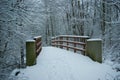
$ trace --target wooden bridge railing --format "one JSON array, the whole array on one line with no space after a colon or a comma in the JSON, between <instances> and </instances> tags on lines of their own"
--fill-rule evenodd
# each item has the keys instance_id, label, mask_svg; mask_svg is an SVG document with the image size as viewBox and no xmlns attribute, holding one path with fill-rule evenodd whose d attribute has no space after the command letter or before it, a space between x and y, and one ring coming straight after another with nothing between
<instances>
[{"instance_id":1,"label":"wooden bridge railing","mask_svg":"<svg viewBox=\"0 0 120 80\"><path fill-rule=\"evenodd\" d=\"M62 48L66 48L67 50L72 49L74 50L74 52L78 51L82 51L83 54L86 55L85 53L86 51L86 40L90 38L87 36L81 36L67 35L59 35L61 36L53 37L52 40L52 46L54 46Z\"/></svg>"},{"instance_id":2,"label":"wooden bridge railing","mask_svg":"<svg viewBox=\"0 0 120 80\"><path fill-rule=\"evenodd\" d=\"M102 40L100 39L89 39L89 37L87 36L81 36L67 35L59 35L61 36L53 37L52 40L52 46L63 48L64 48L68 49L66 50L73 49L75 53L77 51L82 51L82 54L88 56L95 61L97 61L101 63L102 61Z\"/></svg>"},{"instance_id":3,"label":"wooden bridge railing","mask_svg":"<svg viewBox=\"0 0 120 80\"><path fill-rule=\"evenodd\" d=\"M42 49L42 40L41 36L36 36L38 37L34 37L36 48L36 58L38 56Z\"/></svg>"},{"instance_id":4,"label":"wooden bridge railing","mask_svg":"<svg viewBox=\"0 0 120 80\"><path fill-rule=\"evenodd\" d=\"M40 36L36 36L38 37L35 37L31 40L27 40L26 43L26 64L27 66L31 66L35 64L36 64L36 59L40 52L41 52L42 48L42 37Z\"/></svg>"},{"instance_id":5,"label":"wooden bridge railing","mask_svg":"<svg viewBox=\"0 0 120 80\"><path fill-rule=\"evenodd\" d=\"M100 39L89 39L89 37L87 36L82 36L66 35L62 35L52 38L52 46L54 46L62 48L66 48L68 50L72 49L75 51L73 52L82 51L83 55L87 55L88 56L94 60L100 62L101 64L102 60L102 40ZM35 37L31 40L27 40L26 43L26 64L27 66L31 66L35 64L36 64L36 59L42 49L42 37L40 36L36 37Z\"/></svg>"}]
</instances>

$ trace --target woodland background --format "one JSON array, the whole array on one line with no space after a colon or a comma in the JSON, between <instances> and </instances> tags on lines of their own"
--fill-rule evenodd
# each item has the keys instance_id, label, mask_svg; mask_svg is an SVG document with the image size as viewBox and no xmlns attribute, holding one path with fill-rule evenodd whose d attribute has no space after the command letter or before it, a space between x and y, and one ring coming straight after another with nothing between
<instances>
[{"instance_id":1,"label":"woodland background","mask_svg":"<svg viewBox=\"0 0 120 80\"><path fill-rule=\"evenodd\" d=\"M13 69L22 67L23 63L24 63L22 57L24 53L25 55L25 41L34 37L34 36L38 36L41 35L42 37L43 42L43 46L50 46L51 42L51 37L59 35L81 35L90 36L90 38L101 38L103 41L103 61L108 63L112 63L113 69L120 71L120 67L117 66L120 65L120 0L0 0L0 80L8 80L9 75Z\"/></svg>"}]
</instances>

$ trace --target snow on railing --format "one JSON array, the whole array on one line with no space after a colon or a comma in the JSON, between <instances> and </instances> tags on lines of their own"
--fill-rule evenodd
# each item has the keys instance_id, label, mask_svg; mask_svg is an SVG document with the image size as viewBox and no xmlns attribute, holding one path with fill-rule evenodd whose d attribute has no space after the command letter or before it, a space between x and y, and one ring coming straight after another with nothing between
<instances>
[{"instance_id":1,"label":"snow on railing","mask_svg":"<svg viewBox=\"0 0 120 80\"><path fill-rule=\"evenodd\" d=\"M52 37L52 46L60 47L61 48L65 47L67 50L72 49L74 50L74 52L78 51L82 51L83 54L86 55L85 53L86 51L86 40L90 38L87 36L82 36L68 35L59 35L61 36ZM81 48L80 49L80 47L81 47Z\"/></svg>"},{"instance_id":2,"label":"snow on railing","mask_svg":"<svg viewBox=\"0 0 120 80\"><path fill-rule=\"evenodd\" d=\"M35 36L33 40L27 40L26 43L26 64L27 66L31 66L35 64L36 64L36 59L40 52L41 52L42 48L42 37L41 36L37 36L36 38Z\"/></svg>"}]
</instances>

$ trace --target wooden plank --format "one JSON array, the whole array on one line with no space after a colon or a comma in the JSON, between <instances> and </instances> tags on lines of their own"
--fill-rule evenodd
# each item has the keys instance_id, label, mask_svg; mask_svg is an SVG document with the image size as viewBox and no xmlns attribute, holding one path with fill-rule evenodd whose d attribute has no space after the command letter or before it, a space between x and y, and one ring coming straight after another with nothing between
<instances>
[{"instance_id":1,"label":"wooden plank","mask_svg":"<svg viewBox=\"0 0 120 80\"><path fill-rule=\"evenodd\" d=\"M42 48L42 46L40 46L36 51L37 56L38 56Z\"/></svg>"},{"instance_id":2,"label":"wooden plank","mask_svg":"<svg viewBox=\"0 0 120 80\"><path fill-rule=\"evenodd\" d=\"M34 37L34 39L36 43L36 55L38 56L42 48L42 40L41 42L42 38L41 36L36 36L38 37Z\"/></svg>"},{"instance_id":3,"label":"wooden plank","mask_svg":"<svg viewBox=\"0 0 120 80\"><path fill-rule=\"evenodd\" d=\"M69 45L69 38L66 38L67 45L68 47ZM67 47L67 51L68 50L70 49Z\"/></svg>"},{"instance_id":4,"label":"wooden plank","mask_svg":"<svg viewBox=\"0 0 120 80\"><path fill-rule=\"evenodd\" d=\"M55 46L60 46L67 47L73 49L75 49L79 51L85 51L85 49L76 47L64 45L58 44L52 44Z\"/></svg>"},{"instance_id":5,"label":"wooden plank","mask_svg":"<svg viewBox=\"0 0 120 80\"><path fill-rule=\"evenodd\" d=\"M83 36L69 35L61 35L57 36L53 38L52 39L52 46L61 47L59 48L66 47L67 50L69 50L69 48L71 49L75 49L74 50L75 53L78 49L78 51L82 51L82 54L85 54L86 50L86 40L89 39L89 36ZM80 45L84 47L82 48L80 48L76 45ZM73 46L69 46L69 44L73 44ZM63 45L64 42L66 45ZM61 40L61 38L62 38L62 39Z\"/></svg>"},{"instance_id":6,"label":"wooden plank","mask_svg":"<svg viewBox=\"0 0 120 80\"><path fill-rule=\"evenodd\" d=\"M63 37L58 38L61 40L63 40ZM63 44L63 42L58 42L61 44ZM63 48L61 45L60 48Z\"/></svg>"},{"instance_id":7,"label":"wooden plank","mask_svg":"<svg viewBox=\"0 0 120 80\"><path fill-rule=\"evenodd\" d=\"M57 42L61 42L72 43L76 44L85 45L87 43L81 42L74 41L62 40L52 40L53 43Z\"/></svg>"},{"instance_id":8,"label":"wooden plank","mask_svg":"<svg viewBox=\"0 0 120 80\"><path fill-rule=\"evenodd\" d=\"M74 45L74 47L76 47L76 43L73 43ZM76 41L76 36L74 39L74 42ZM76 49L74 49L74 52L76 52Z\"/></svg>"},{"instance_id":9,"label":"wooden plank","mask_svg":"<svg viewBox=\"0 0 120 80\"><path fill-rule=\"evenodd\" d=\"M37 43L36 44L36 49L37 49L41 46L42 42L41 41Z\"/></svg>"},{"instance_id":10,"label":"wooden plank","mask_svg":"<svg viewBox=\"0 0 120 80\"><path fill-rule=\"evenodd\" d=\"M71 35L61 35L57 37L62 37L75 38L80 38L89 39L89 36L83 36Z\"/></svg>"}]
</instances>

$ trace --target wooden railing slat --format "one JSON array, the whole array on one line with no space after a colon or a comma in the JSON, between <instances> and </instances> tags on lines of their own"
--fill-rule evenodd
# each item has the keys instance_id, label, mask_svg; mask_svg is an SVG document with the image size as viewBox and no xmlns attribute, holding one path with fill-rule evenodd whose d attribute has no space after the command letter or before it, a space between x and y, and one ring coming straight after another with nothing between
<instances>
[{"instance_id":1,"label":"wooden railing slat","mask_svg":"<svg viewBox=\"0 0 120 80\"><path fill-rule=\"evenodd\" d=\"M83 45L87 44L83 42L72 41L62 40L52 40L52 43L59 42L61 42L72 43Z\"/></svg>"},{"instance_id":2,"label":"wooden railing slat","mask_svg":"<svg viewBox=\"0 0 120 80\"><path fill-rule=\"evenodd\" d=\"M36 36L38 37L34 37L34 39L36 42L36 55L38 56L42 48L42 37L40 36Z\"/></svg>"},{"instance_id":3,"label":"wooden railing slat","mask_svg":"<svg viewBox=\"0 0 120 80\"><path fill-rule=\"evenodd\" d=\"M54 45L66 47L73 49L75 49L81 51L85 51L85 49L81 48L79 48L71 46L64 45L58 44L51 44Z\"/></svg>"},{"instance_id":4,"label":"wooden railing slat","mask_svg":"<svg viewBox=\"0 0 120 80\"><path fill-rule=\"evenodd\" d=\"M85 56L86 49L85 51L86 47L86 40L90 38L87 36L82 36L68 35L61 35L59 36L53 37L52 40L52 46L60 47L61 48L66 47L67 50L69 50L69 48L74 50L74 52L78 51L82 51ZM82 47L83 48L79 48L78 45L81 45ZM69 45L74 45L72 46Z\"/></svg>"}]
</instances>

